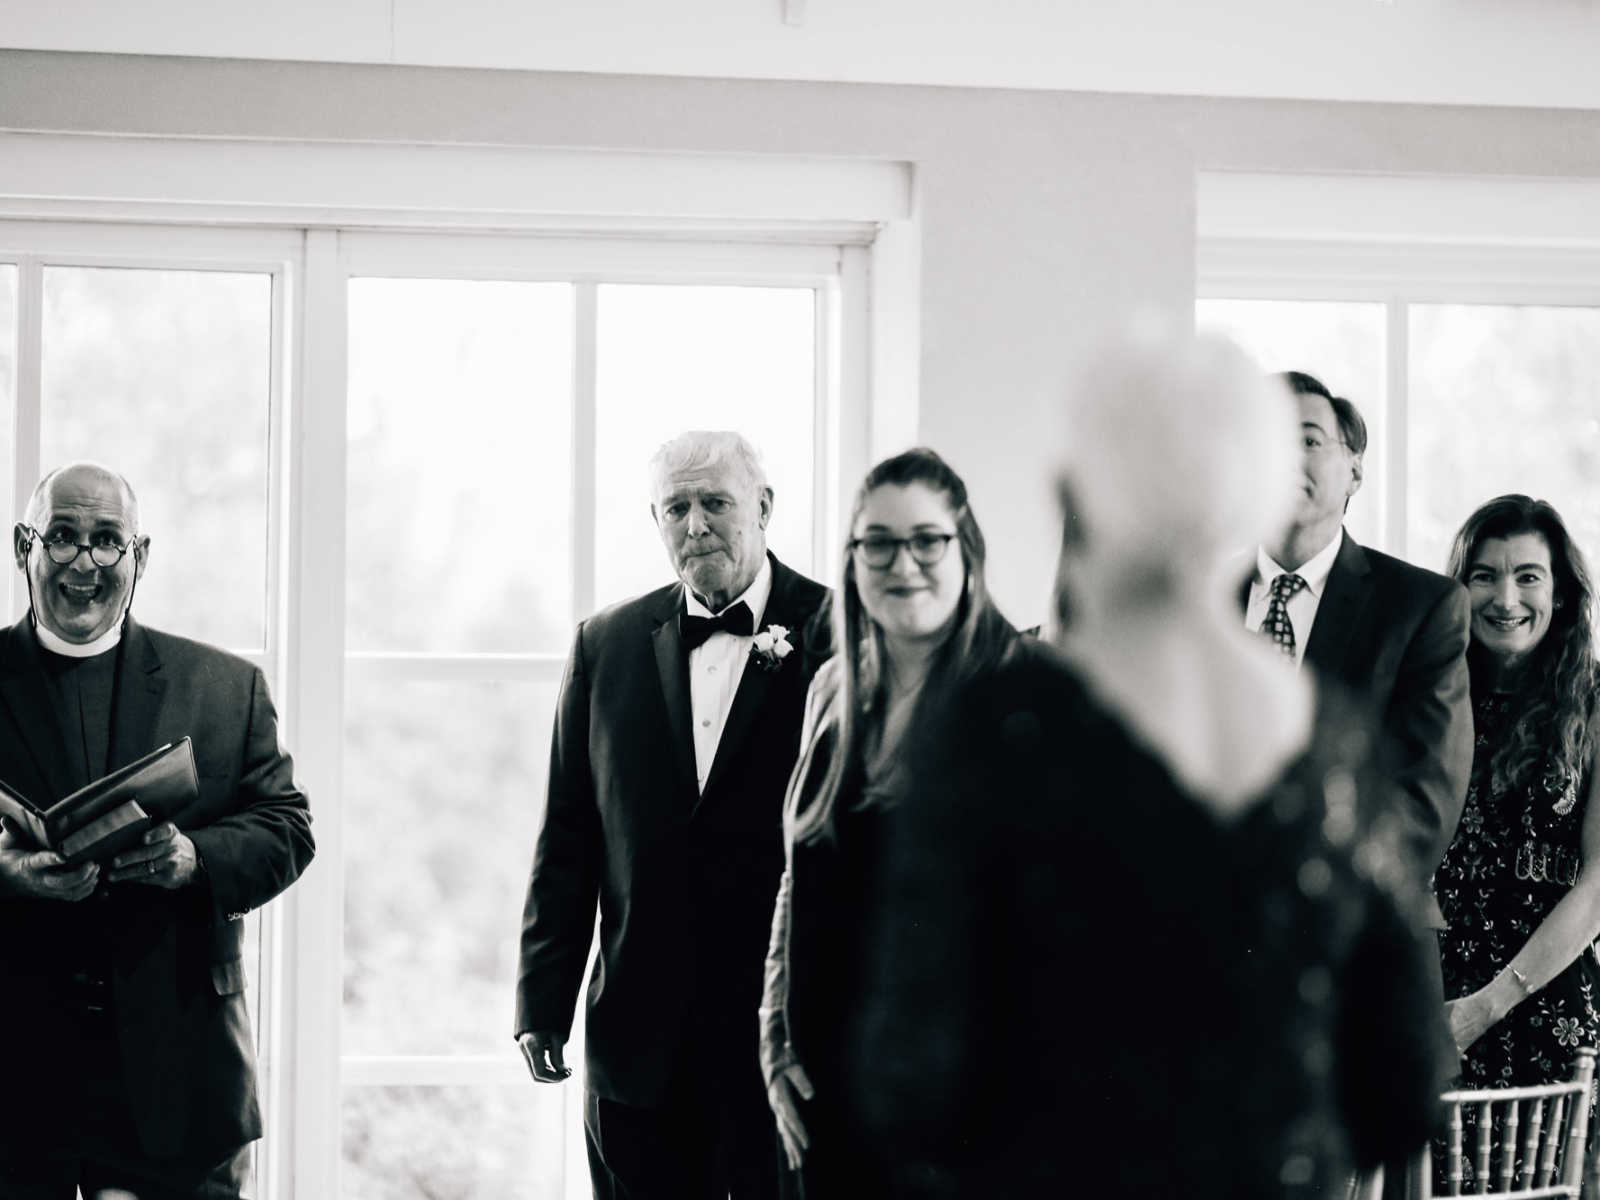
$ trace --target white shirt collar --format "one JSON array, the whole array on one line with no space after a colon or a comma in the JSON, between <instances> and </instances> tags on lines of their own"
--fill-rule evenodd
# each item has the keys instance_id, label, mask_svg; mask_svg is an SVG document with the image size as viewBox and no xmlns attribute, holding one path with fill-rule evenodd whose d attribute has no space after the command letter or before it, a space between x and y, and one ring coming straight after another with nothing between
<instances>
[{"instance_id":1,"label":"white shirt collar","mask_svg":"<svg viewBox=\"0 0 1600 1200\"><path fill-rule=\"evenodd\" d=\"M723 611L742 600L752 613L752 630L759 630L772 587L771 560L763 556L762 564L756 576L744 593L730 601ZM684 590L686 611L689 615L705 617L715 616L686 586Z\"/></svg>"},{"instance_id":2,"label":"white shirt collar","mask_svg":"<svg viewBox=\"0 0 1600 1200\"><path fill-rule=\"evenodd\" d=\"M74 658L85 658L94 657L115 648L119 644L126 618L120 620L110 629L92 641L85 643L68 642L50 630L34 615L32 622L34 633L40 645L45 649L60 656Z\"/></svg>"},{"instance_id":3,"label":"white shirt collar","mask_svg":"<svg viewBox=\"0 0 1600 1200\"><path fill-rule=\"evenodd\" d=\"M1291 573L1299 576L1307 584L1307 589L1312 595L1320 597L1338 553L1343 537L1342 527L1327 545L1293 572L1289 572L1269 556L1263 547L1258 546L1256 583L1264 587L1269 586L1276 576Z\"/></svg>"}]
</instances>

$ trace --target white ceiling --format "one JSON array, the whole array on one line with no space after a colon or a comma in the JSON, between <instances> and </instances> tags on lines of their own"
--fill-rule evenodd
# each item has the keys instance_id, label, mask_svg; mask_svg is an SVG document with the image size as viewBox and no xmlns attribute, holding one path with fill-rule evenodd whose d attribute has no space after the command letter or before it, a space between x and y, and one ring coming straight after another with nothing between
<instances>
[{"instance_id":1,"label":"white ceiling","mask_svg":"<svg viewBox=\"0 0 1600 1200\"><path fill-rule=\"evenodd\" d=\"M0 46L8 48L553 70L1319 99L1600 108L1600 0L138 0L0 0Z\"/></svg>"}]
</instances>

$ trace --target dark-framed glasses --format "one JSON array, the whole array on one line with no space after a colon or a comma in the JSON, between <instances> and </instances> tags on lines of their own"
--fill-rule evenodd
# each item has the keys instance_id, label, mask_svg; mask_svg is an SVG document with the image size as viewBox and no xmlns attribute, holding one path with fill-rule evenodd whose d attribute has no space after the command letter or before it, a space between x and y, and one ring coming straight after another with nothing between
<instances>
[{"instance_id":1,"label":"dark-framed glasses","mask_svg":"<svg viewBox=\"0 0 1600 1200\"><path fill-rule=\"evenodd\" d=\"M875 534L851 540L848 547L869 567L880 569L889 568L898 557L901 547L905 547L918 565L931 567L943 559L950 542L956 539L957 534L942 532L920 531L904 538Z\"/></svg>"},{"instance_id":2,"label":"dark-framed glasses","mask_svg":"<svg viewBox=\"0 0 1600 1200\"><path fill-rule=\"evenodd\" d=\"M89 554L92 562L98 567L109 568L116 566L137 541L137 537L131 537L126 544L118 544L113 541L98 541L90 543L78 543L60 535L47 539L30 526L24 526L33 537L38 539L51 561L58 565L72 564L86 550Z\"/></svg>"}]
</instances>

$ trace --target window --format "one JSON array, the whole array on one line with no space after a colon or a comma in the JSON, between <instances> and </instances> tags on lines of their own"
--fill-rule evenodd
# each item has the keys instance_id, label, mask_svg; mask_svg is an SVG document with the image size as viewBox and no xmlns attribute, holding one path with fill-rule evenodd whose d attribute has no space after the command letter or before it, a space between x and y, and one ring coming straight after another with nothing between
<instances>
[{"instance_id":1,"label":"window","mask_svg":"<svg viewBox=\"0 0 1600 1200\"><path fill-rule=\"evenodd\" d=\"M1348 523L1353 537L1443 572L1453 534L1476 506L1497 495L1519 491L1552 502L1589 558L1600 552L1600 514L1589 500L1600 463L1600 307L1397 303L1395 316L1403 325L1402 349L1386 350L1387 307L1380 303L1237 300L1200 300L1197 322L1232 335L1269 371L1300 369L1318 376L1333 392L1355 400L1368 421L1370 438L1363 491L1352 501ZM1406 355L1391 367L1389 354Z\"/></svg>"},{"instance_id":2,"label":"window","mask_svg":"<svg viewBox=\"0 0 1600 1200\"><path fill-rule=\"evenodd\" d=\"M12 435L15 424L16 353L18 335L17 306L18 270L16 264L0 262L0 496L10 497L14 493L13 472L14 449L12 445Z\"/></svg>"},{"instance_id":3,"label":"window","mask_svg":"<svg viewBox=\"0 0 1600 1200\"><path fill-rule=\"evenodd\" d=\"M350 238L343 239L348 320L343 727L343 939L340 1127L343 1195L380 1197L421 1189L433 1195L556 1197L584 1189L585 1171L565 1154L581 1127L581 1078L562 1088L534 1088L510 1036L521 904L540 818L554 705L575 623L598 608L671 582L673 572L650 515L646 464L659 443L687 428L739 428L763 453L777 498L769 543L782 559L809 572L817 533L818 436L828 408L818 335L837 294L837 278L809 251L737 282L684 282L633 276L624 256L565 279L538 246L510 245L490 268L473 270L470 246L445 238ZM575 1032L570 1060L581 1075L581 1035ZM470 1140L442 1132L473 1128Z\"/></svg>"},{"instance_id":4,"label":"window","mask_svg":"<svg viewBox=\"0 0 1600 1200\"><path fill-rule=\"evenodd\" d=\"M808 572L835 556L837 515L879 432L914 428L916 239L905 163L441 148L37 136L4 144L5 178L29 179L28 212L102 214L109 222L0 220L0 469L15 509L49 457L94 453L136 475L154 553L137 601L142 617L237 650L265 669L316 820L317 864L252 926L252 985L267 1133L259 1148L256 1192L266 1200L401 1195L586 1196L580 1087L534 1088L511 1040L512 976L522 895L541 808L552 707L575 622L607 602L671 579L650 518L643 459L679 428L734 425L763 449L777 498L770 542L785 562ZM149 178L162 178L161 199L131 202ZM571 1056L581 1071L581 1011Z\"/></svg>"},{"instance_id":5,"label":"window","mask_svg":"<svg viewBox=\"0 0 1600 1200\"><path fill-rule=\"evenodd\" d=\"M84 458L115 464L141 492L141 526L152 536L152 566L140 582L136 599L141 620L236 650L262 652L266 646L268 461L272 342L272 276L265 273L45 265L43 272L43 337L39 462L43 467Z\"/></svg>"},{"instance_id":6,"label":"window","mask_svg":"<svg viewBox=\"0 0 1600 1200\"><path fill-rule=\"evenodd\" d=\"M1198 323L1233 335L1268 370L1307 370L1362 408L1371 436L1362 491L1352 500L1349 523L1354 537L1441 572L1454 533L1478 504L1510 491L1550 500L1590 558L1600 553L1600 514L1592 504L1593 480L1600 472L1600 223L1592 185L1551 181L1217 175L1201 177Z\"/></svg>"},{"instance_id":7,"label":"window","mask_svg":"<svg viewBox=\"0 0 1600 1200\"><path fill-rule=\"evenodd\" d=\"M152 537L151 563L135 594L134 611L144 623L222 645L256 662L276 685L281 661L268 595L281 551L281 528L269 515L280 492L274 469L282 345L280 309L293 239L200 231L79 229L0 222L0 406L7 433L0 467L17 521L41 471L82 457L102 461L124 473L139 494L141 530ZM246 924L247 999L258 1036L265 1025L262 963L271 943L270 916L255 912ZM27 602L16 572L8 572L11 611L20 616Z\"/></svg>"}]
</instances>

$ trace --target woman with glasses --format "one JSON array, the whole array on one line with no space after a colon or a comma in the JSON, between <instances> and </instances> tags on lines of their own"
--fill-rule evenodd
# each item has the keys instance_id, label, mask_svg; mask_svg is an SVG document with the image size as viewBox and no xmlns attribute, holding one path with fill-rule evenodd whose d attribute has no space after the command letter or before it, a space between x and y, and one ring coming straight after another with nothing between
<instances>
[{"instance_id":1,"label":"woman with glasses","mask_svg":"<svg viewBox=\"0 0 1600 1200\"><path fill-rule=\"evenodd\" d=\"M762 1066L786 1155L806 1196L891 1195L895 1186L881 1160L859 1136L850 1096L853 1015L871 962L873 891L885 814L900 804L914 804L905 752L917 727L937 720L944 699L1012 653L1020 637L991 602L984 581L985 544L960 477L931 449L914 449L881 462L868 474L856 496L834 614L836 656L822 667L811 685L798 760L785 802L786 865L775 914L762 1013Z\"/></svg>"}]
</instances>

